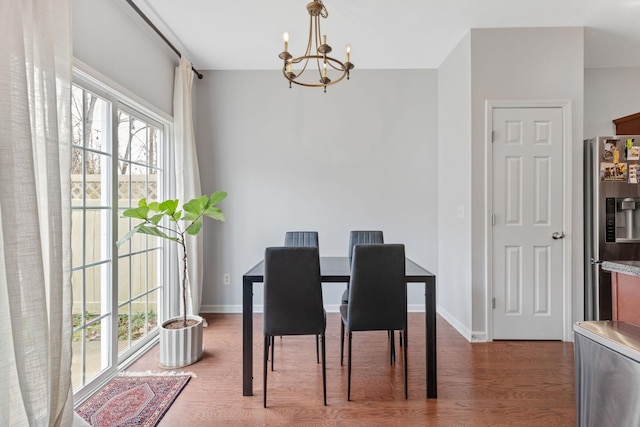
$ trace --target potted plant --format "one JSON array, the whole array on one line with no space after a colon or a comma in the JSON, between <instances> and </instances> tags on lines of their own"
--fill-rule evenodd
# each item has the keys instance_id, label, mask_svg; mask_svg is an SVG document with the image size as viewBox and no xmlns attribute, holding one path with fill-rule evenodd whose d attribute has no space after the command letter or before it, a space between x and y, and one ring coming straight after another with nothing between
<instances>
[{"instance_id":1,"label":"potted plant","mask_svg":"<svg viewBox=\"0 0 640 427\"><path fill-rule=\"evenodd\" d=\"M187 235L196 235L201 231L204 216L223 222L226 218L220 208L215 206L228 195L223 191L216 191L210 196L204 195L194 198L183 204L182 210L178 210L179 204L178 199L169 199L162 202L155 202L147 203L145 197L139 201L138 207L125 210L123 216L143 221L135 226L121 239L115 244L119 247L132 238L133 234L140 233L163 238L177 243L182 251L183 268L181 280L182 302L182 316L169 319L162 323L160 327L160 365L167 368L175 368L185 366L194 363L202 357L203 349L203 319L199 316L187 315L187 268L188 255L186 241Z\"/></svg>"}]
</instances>

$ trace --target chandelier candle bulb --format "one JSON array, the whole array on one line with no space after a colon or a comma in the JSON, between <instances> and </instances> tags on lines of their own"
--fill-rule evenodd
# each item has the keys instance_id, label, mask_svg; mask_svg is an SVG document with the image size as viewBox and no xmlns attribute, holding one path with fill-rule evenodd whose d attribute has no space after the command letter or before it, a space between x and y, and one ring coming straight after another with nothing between
<instances>
[{"instance_id":1,"label":"chandelier candle bulb","mask_svg":"<svg viewBox=\"0 0 640 427\"><path fill-rule=\"evenodd\" d=\"M286 31L283 35L284 43L284 51L287 52L288 50L289 33L287 32Z\"/></svg>"},{"instance_id":2,"label":"chandelier candle bulb","mask_svg":"<svg viewBox=\"0 0 640 427\"><path fill-rule=\"evenodd\" d=\"M350 62L350 49L351 51L350 45L347 45L346 48L346 62Z\"/></svg>"},{"instance_id":3,"label":"chandelier candle bulb","mask_svg":"<svg viewBox=\"0 0 640 427\"><path fill-rule=\"evenodd\" d=\"M327 76L327 66L326 61L323 65L323 77L326 78Z\"/></svg>"},{"instance_id":4,"label":"chandelier candle bulb","mask_svg":"<svg viewBox=\"0 0 640 427\"><path fill-rule=\"evenodd\" d=\"M327 44L327 37L328 36L324 35L322 37L322 44L325 45Z\"/></svg>"}]
</instances>

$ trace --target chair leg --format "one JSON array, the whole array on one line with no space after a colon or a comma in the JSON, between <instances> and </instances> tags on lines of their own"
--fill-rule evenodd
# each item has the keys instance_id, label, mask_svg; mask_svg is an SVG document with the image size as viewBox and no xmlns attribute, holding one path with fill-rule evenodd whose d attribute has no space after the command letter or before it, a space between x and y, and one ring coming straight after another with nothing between
<instances>
[{"instance_id":1,"label":"chair leg","mask_svg":"<svg viewBox=\"0 0 640 427\"><path fill-rule=\"evenodd\" d=\"M345 328L344 323L341 319L341 353L340 364L342 367L343 363L344 343Z\"/></svg>"},{"instance_id":2,"label":"chair leg","mask_svg":"<svg viewBox=\"0 0 640 427\"><path fill-rule=\"evenodd\" d=\"M275 336L271 336L271 369L273 372L274 368L274 354L275 340Z\"/></svg>"},{"instance_id":3,"label":"chair leg","mask_svg":"<svg viewBox=\"0 0 640 427\"><path fill-rule=\"evenodd\" d=\"M406 325L404 331L405 344L403 347L403 352L404 360L403 362L404 366L405 388L405 399L408 399L408 371L407 354L408 356L407 349L407 332Z\"/></svg>"},{"instance_id":4,"label":"chair leg","mask_svg":"<svg viewBox=\"0 0 640 427\"><path fill-rule=\"evenodd\" d=\"M269 346L271 342L271 336L265 335L264 339L263 368L263 407L266 408L267 394L267 384L268 362Z\"/></svg>"},{"instance_id":5,"label":"chair leg","mask_svg":"<svg viewBox=\"0 0 640 427\"><path fill-rule=\"evenodd\" d=\"M395 360L395 334L393 330L391 330L390 332L389 330L390 340L390 365L394 365L393 364Z\"/></svg>"},{"instance_id":6,"label":"chair leg","mask_svg":"<svg viewBox=\"0 0 640 427\"><path fill-rule=\"evenodd\" d=\"M348 330L348 401L350 401L351 380L352 360L352 332Z\"/></svg>"},{"instance_id":7,"label":"chair leg","mask_svg":"<svg viewBox=\"0 0 640 427\"><path fill-rule=\"evenodd\" d=\"M316 348L317 362L319 365L320 361L319 348L320 335L316 335Z\"/></svg>"},{"instance_id":8,"label":"chair leg","mask_svg":"<svg viewBox=\"0 0 640 427\"><path fill-rule=\"evenodd\" d=\"M324 332L320 337L321 341L322 361L323 386L323 390L324 406L327 406L327 402L326 381L326 338Z\"/></svg>"}]
</instances>

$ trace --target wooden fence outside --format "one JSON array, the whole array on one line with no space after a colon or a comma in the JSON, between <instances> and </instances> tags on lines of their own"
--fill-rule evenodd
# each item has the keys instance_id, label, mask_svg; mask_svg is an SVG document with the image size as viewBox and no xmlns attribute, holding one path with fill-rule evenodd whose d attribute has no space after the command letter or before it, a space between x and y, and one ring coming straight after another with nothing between
<instances>
[{"instance_id":1,"label":"wooden fence outside","mask_svg":"<svg viewBox=\"0 0 640 427\"><path fill-rule=\"evenodd\" d=\"M100 175L87 175L87 183L83 188L81 175L72 175L72 206L83 206L83 195L87 209L72 209L72 252L73 266L90 264L111 258L111 236L107 234L109 227L104 221L110 221L111 209L98 209L109 204L101 201L102 197ZM119 302L145 294L148 285L151 289L159 283L158 266L162 251L158 250L119 258L118 275L117 281ZM140 198L145 197L149 200L154 200L157 196L157 183L151 180L156 175L140 176L119 176L119 207L128 207L131 193L131 203L135 206ZM111 267L109 262L84 269L86 311L90 313L100 313L103 290L102 286L108 284L107 279ZM136 234L129 244L124 245L117 251L120 256L140 251L147 247L161 247L160 239ZM72 277L73 289L73 314L81 314L83 293L82 280L82 269L74 272ZM121 212L112 212L118 216L118 235L122 236L137 222L121 217ZM146 298L140 298L132 302L132 312L142 312L147 311ZM157 291L149 301L148 310L157 313ZM119 312L127 313L128 309L125 305Z\"/></svg>"}]
</instances>

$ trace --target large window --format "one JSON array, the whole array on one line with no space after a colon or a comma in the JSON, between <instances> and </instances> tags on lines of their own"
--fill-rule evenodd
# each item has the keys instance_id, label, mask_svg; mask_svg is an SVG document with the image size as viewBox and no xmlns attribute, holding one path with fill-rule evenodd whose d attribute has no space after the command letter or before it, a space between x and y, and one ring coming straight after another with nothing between
<instances>
[{"instance_id":1,"label":"large window","mask_svg":"<svg viewBox=\"0 0 640 427\"><path fill-rule=\"evenodd\" d=\"M163 158L168 123L116 92L77 76L72 91L72 114L73 138L71 182L72 212L73 357L72 376L74 392L80 396L107 377L157 335L157 325L162 318L165 266L162 240L148 236L138 235L118 249L114 243L134 225L129 218L121 218L123 210L137 205L141 197L151 201L160 200L166 197Z\"/></svg>"}]
</instances>

